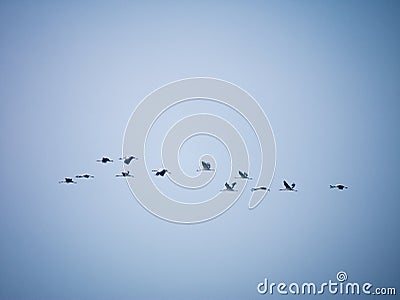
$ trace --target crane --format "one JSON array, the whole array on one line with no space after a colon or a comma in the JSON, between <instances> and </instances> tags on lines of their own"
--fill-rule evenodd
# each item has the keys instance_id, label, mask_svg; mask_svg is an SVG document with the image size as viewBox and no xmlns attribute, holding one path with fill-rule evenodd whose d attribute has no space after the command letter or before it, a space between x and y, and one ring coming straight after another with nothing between
<instances>
[{"instance_id":1,"label":"crane","mask_svg":"<svg viewBox=\"0 0 400 300\"><path fill-rule=\"evenodd\" d=\"M77 182L73 181L73 179L69 177L65 177L65 179L61 181L58 182L61 183L65 183L69 184L70 183L77 184Z\"/></svg>"},{"instance_id":2,"label":"crane","mask_svg":"<svg viewBox=\"0 0 400 300\"><path fill-rule=\"evenodd\" d=\"M119 160L123 160L124 163L128 165L130 164L132 160L138 160L138 158L134 156L130 155L132 156L126 156L119 158Z\"/></svg>"},{"instance_id":3,"label":"crane","mask_svg":"<svg viewBox=\"0 0 400 300\"><path fill-rule=\"evenodd\" d=\"M295 188L295 183L292 183L292 185L289 185L286 181L285 179L283 182L284 186L286 187L279 190L282 191L292 191L296 192L299 190L293 188Z\"/></svg>"},{"instance_id":4,"label":"crane","mask_svg":"<svg viewBox=\"0 0 400 300\"><path fill-rule=\"evenodd\" d=\"M104 164L109 162L113 162L113 160L107 157L102 157L102 159L95 160L98 162L104 163Z\"/></svg>"},{"instance_id":5,"label":"crane","mask_svg":"<svg viewBox=\"0 0 400 300\"><path fill-rule=\"evenodd\" d=\"M230 184L227 182L225 184L225 189L221 190L222 191L238 191L234 189L234 188L236 184L236 182L234 182Z\"/></svg>"}]
</instances>

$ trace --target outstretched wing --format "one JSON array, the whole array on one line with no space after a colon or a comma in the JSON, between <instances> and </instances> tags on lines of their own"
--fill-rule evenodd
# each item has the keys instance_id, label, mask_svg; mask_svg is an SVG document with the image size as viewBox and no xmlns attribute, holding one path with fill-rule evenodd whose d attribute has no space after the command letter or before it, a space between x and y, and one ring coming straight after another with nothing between
<instances>
[{"instance_id":1,"label":"outstretched wing","mask_svg":"<svg viewBox=\"0 0 400 300\"><path fill-rule=\"evenodd\" d=\"M236 182L234 182L231 184L232 188L233 189L236 184Z\"/></svg>"},{"instance_id":2,"label":"outstretched wing","mask_svg":"<svg viewBox=\"0 0 400 300\"><path fill-rule=\"evenodd\" d=\"M204 161L200 162L202 163L203 168L207 170L210 169L211 165L210 163Z\"/></svg>"},{"instance_id":3,"label":"outstretched wing","mask_svg":"<svg viewBox=\"0 0 400 300\"><path fill-rule=\"evenodd\" d=\"M244 174L247 174L239 170L239 175L244 178L247 176Z\"/></svg>"},{"instance_id":4,"label":"outstretched wing","mask_svg":"<svg viewBox=\"0 0 400 300\"><path fill-rule=\"evenodd\" d=\"M229 189L227 190L231 189L231 187L226 181L225 185L226 189Z\"/></svg>"},{"instance_id":5,"label":"outstretched wing","mask_svg":"<svg viewBox=\"0 0 400 300\"><path fill-rule=\"evenodd\" d=\"M291 189L290 185L284 180L283 183L286 189Z\"/></svg>"}]
</instances>

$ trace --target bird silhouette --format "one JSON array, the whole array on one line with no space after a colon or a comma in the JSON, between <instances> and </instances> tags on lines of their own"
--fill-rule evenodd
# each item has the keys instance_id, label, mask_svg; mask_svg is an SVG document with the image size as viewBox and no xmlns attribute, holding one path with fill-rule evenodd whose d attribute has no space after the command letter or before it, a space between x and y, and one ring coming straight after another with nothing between
<instances>
[{"instance_id":1,"label":"bird silhouette","mask_svg":"<svg viewBox=\"0 0 400 300\"><path fill-rule=\"evenodd\" d=\"M73 179L69 177L65 177L65 179L61 181L58 182L61 183L67 183L67 184L71 183L75 184L78 182L73 181Z\"/></svg>"},{"instance_id":2,"label":"bird silhouette","mask_svg":"<svg viewBox=\"0 0 400 300\"><path fill-rule=\"evenodd\" d=\"M338 190L348 189L348 187L341 184L337 184L333 185L330 185L330 189L334 189L335 188L340 189Z\"/></svg>"},{"instance_id":3,"label":"bird silhouette","mask_svg":"<svg viewBox=\"0 0 400 300\"><path fill-rule=\"evenodd\" d=\"M94 176L86 173L84 174L79 174L74 177L79 178L86 178L86 179L90 178L94 178Z\"/></svg>"},{"instance_id":4,"label":"bird silhouette","mask_svg":"<svg viewBox=\"0 0 400 300\"><path fill-rule=\"evenodd\" d=\"M292 183L292 185L289 185L284 179L283 183L285 187L285 188L279 190L282 191L292 191L296 192L299 190L294 189L295 187L295 183Z\"/></svg>"},{"instance_id":5,"label":"bird silhouette","mask_svg":"<svg viewBox=\"0 0 400 300\"><path fill-rule=\"evenodd\" d=\"M119 177L133 177L135 176L131 175L129 171L122 171L121 174L117 174L114 176Z\"/></svg>"},{"instance_id":6,"label":"bird silhouette","mask_svg":"<svg viewBox=\"0 0 400 300\"><path fill-rule=\"evenodd\" d=\"M211 168L211 164L209 162L201 161L202 167L199 169L197 169L197 172L204 171L213 171L215 170Z\"/></svg>"},{"instance_id":7,"label":"bird silhouette","mask_svg":"<svg viewBox=\"0 0 400 300\"><path fill-rule=\"evenodd\" d=\"M128 165L130 164L132 160L137 160L138 158L134 156L130 155L132 156L126 156L119 158L119 160L123 160L124 163Z\"/></svg>"},{"instance_id":8,"label":"bird silhouette","mask_svg":"<svg viewBox=\"0 0 400 300\"><path fill-rule=\"evenodd\" d=\"M161 169L153 169L152 172L155 172L156 177L157 176L161 176L163 177L166 173L170 174L170 173L167 169L163 168L159 168Z\"/></svg>"},{"instance_id":9,"label":"bird silhouette","mask_svg":"<svg viewBox=\"0 0 400 300\"><path fill-rule=\"evenodd\" d=\"M221 190L222 191L238 191L234 189L234 188L236 184L236 182L234 182L230 184L227 182L225 184L225 189Z\"/></svg>"},{"instance_id":10,"label":"bird silhouette","mask_svg":"<svg viewBox=\"0 0 400 300\"><path fill-rule=\"evenodd\" d=\"M249 176L246 172L242 172L240 169L238 172L240 176L241 177L234 177L240 179L246 179L250 180L254 179L250 177Z\"/></svg>"},{"instance_id":11,"label":"bird silhouette","mask_svg":"<svg viewBox=\"0 0 400 300\"><path fill-rule=\"evenodd\" d=\"M98 162L104 163L113 162L113 160L107 157L102 157L102 159L95 160Z\"/></svg>"},{"instance_id":12,"label":"bird silhouette","mask_svg":"<svg viewBox=\"0 0 400 300\"><path fill-rule=\"evenodd\" d=\"M270 189L265 186L259 186L251 188L251 190L252 192L260 190L265 190L270 191Z\"/></svg>"}]
</instances>

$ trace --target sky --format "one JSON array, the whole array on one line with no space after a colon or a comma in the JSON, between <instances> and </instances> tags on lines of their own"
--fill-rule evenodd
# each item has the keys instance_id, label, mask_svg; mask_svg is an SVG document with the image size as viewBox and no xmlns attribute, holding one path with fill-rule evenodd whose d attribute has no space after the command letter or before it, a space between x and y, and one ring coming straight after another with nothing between
<instances>
[{"instance_id":1,"label":"sky","mask_svg":"<svg viewBox=\"0 0 400 300\"><path fill-rule=\"evenodd\" d=\"M338 271L346 271L350 281L372 283L378 287L396 287L399 294L399 196L396 188L399 164L400 26L398 1L380 1L197 1L150 1L146 3L132 1L0 2L0 128L2 167L0 178L0 299L243 299L282 298L280 294L258 295L256 286L266 278L275 282L324 282L335 279ZM248 210L249 188L224 215L207 222L187 225L166 222L146 211L133 196L125 180L113 177L124 167L117 159L121 154L125 128L134 109L149 93L172 81L199 76L218 78L238 85L256 99L268 118L275 136L276 150L276 167L270 193L256 209ZM225 147L211 138L199 137L184 145L180 154L183 169L190 173L197 164L199 156L213 147L219 166L229 163ZM216 111L238 126L243 121L228 110L216 108L210 103L190 103L170 111L168 119L179 119L196 111ZM57 184L63 178L85 172L93 174L96 178L73 185ZM284 179L297 184L298 193L278 192ZM205 193L211 195L225 177L217 172L218 181L211 183ZM243 128L249 148L258 151L253 135ZM148 153L149 164L159 165L158 149ZM350 187L345 191L329 190L329 184L342 183ZM104 165L95 162L104 155L115 159L115 163ZM167 126L155 126L154 145ZM253 157L252 172L258 173L257 157ZM199 192L191 201L201 201L205 194ZM166 189L172 197L178 196L180 191ZM340 297L325 294L320 299ZM166 181L156 180L162 189Z\"/></svg>"}]
</instances>

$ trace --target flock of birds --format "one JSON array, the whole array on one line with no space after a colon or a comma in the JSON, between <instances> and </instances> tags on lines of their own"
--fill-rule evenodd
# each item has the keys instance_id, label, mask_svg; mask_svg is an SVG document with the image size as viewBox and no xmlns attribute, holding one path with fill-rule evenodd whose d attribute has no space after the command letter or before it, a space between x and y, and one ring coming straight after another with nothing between
<instances>
[{"instance_id":1,"label":"flock of birds","mask_svg":"<svg viewBox=\"0 0 400 300\"><path fill-rule=\"evenodd\" d=\"M138 158L134 156L126 156L118 159L121 160L126 164L128 165L130 164L132 160L137 160ZM72 177L65 177L64 180L59 181L59 183L73 184L77 184L77 181L74 181ZM83 174L79 174L74 177L80 179L84 178L85 179L94 178L94 175L88 174L89 173L85 173ZM133 175L128 171L123 171L119 174L116 174L115 177L133 177ZM100 159L96 160L96 161L104 164L113 162L113 160L107 157L103 157Z\"/></svg>"},{"instance_id":2,"label":"flock of birds","mask_svg":"<svg viewBox=\"0 0 400 300\"><path fill-rule=\"evenodd\" d=\"M279 189L279 191L286 191L295 192L299 191L295 188L295 183L290 184L285 180L283 180L283 188ZM211 168L211 164L205 161L201 161L201 167L195 171L197 172L208 171L215 171L215 169ZM160 168L158 169L152 169L152 172L156 174L154 175L163 177L167 174L171 174L171 172L164 168ZM233 182L231 183L225 182L224 189L219 191L237 191L235 188L237 182ZM123 162L128 165L134 160L137 160L138 158L132 155L119 158ZM250 175L245 172L240 170L238 172L239 176L234 178L241 179L252 180L253 178L248 176ZM260 191L270 191L270 189L265 186L258 186L251 188L251 192ZM72 177L65 177L63 181L59 181L59 183L73 184L77 184L77 181L74 181ZM330 185L330 189L336 189L341 190L348 189L348 187L342 184L337 184L333 185ZM90 174L85 173L76 175L75 178L82 179L82 178L87 179L94 178L94 176ZM103 157L95 161L105 164L114 162L113 160L107 157ZM135 177L128 171L123 171L119 174L116 174L115 177Z\"/></svg>"}]
</instances>

